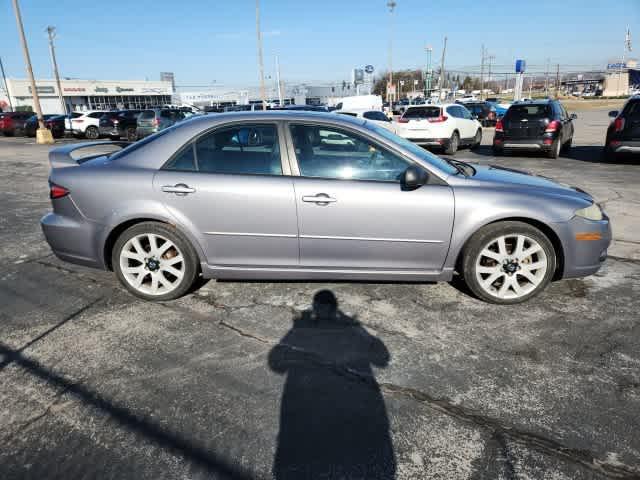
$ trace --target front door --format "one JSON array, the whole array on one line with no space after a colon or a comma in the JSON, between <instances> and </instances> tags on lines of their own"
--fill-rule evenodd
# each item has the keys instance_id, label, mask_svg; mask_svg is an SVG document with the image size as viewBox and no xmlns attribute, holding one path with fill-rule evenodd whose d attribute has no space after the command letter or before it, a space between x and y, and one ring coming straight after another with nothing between
<instances>
[{"instance_id":1,"label":"front door","mask_svg":"<svg viewBox=\"0 0 640 480\"><path fill-rule=\"evenodd\" d=\"M443 185L425 185L413 191L404 191L398 178L410 164L408 160L359 135L339 128L308 125L291 125L290 129L300 175L294 179L300 238L300 262L302 267L332 268L439 271L442 267L448 250L453 221L454 198L450 187Z\"/></svg>"},{"instance_id":2,"label":"front door","mask_svg":"<svg viewBox=\"0 0 640 480\"><path fill-rule=\"evenodd\" d=\"M176 222L195 233L204 249L208 264L218 266L294 266L298 264L298 238L296 209L292 178L283 174L280 139L277 125L260 123L222 127L186 145L154 178L154 189Z\"/></svg>"}]
</instances>

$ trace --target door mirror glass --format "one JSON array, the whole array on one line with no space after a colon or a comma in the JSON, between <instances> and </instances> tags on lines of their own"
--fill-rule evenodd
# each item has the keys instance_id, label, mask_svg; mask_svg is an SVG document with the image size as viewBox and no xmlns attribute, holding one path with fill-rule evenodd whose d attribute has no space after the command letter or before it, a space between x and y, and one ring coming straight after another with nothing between
<instances>
[{"instance_id":1,"label":"door mirror glass","mask_svg":"<svg viewBox=\"0 0 640 480\"><path fill-rule=\"evenodd\" d=\"M618 116L619 112L616 110L612 111L609 111L608 114L609 117L614 118Z\"/></svg>"},{"instance_id":2,"label":"door mirror glass","mask_svg":"<svg viewBox=\"0 0 640 480\"><path fill-rule=\"evenodd\" d=\"M574 120L578 118L577 114L573 113L571 115L570 113L570 117L573 121Z\"/></svg>"},{"instance_id":3,"label":"door mirror glass","mask_svg":"<svg viewBox=\"0 0 640 480\"><path fill-rule=\"evenodd\" d=\"M411 165L404 171L402 175L401 182L403 189L408 190L414 190L427 183L428 179L428 174L421 168L415 165Z\"/></svg>"}]
</instances>

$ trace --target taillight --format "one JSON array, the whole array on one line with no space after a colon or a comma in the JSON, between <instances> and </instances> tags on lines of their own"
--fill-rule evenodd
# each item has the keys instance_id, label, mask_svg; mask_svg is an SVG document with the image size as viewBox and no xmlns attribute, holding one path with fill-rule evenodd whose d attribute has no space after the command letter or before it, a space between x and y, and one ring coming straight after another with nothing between
<instances>
[{"instance_id":1,"label":"taillight","mask_svg":"<svg viewBox=\"0 0 640 480\"><path fill-rule=\"evenodd\" d=\"M402 117L398 119L398 123L409 123L409 120L405 118Z\"/></svg>"},{"instance_id":2,"label":"taillight","mask_svg":"<svg viewBox=\"0 0 640 480\"><path fill-rule=\"evenodd\" d=\"M495 127L495 132L504 132L504 130L502 120L497 120Z\"/></svg>"},{"instance_id":3,"label":"taillight","mask_svg":"<svg viewBox=\"0 0 640 480\"><path fill-rule=\"evenodd\" d=\"M50 199L56 199L61 198L69 194L70 192L69 190L61 186L51 183L50 184Z\"/></svg>"},{"instance_id":4,"label":"taillight","mask_svg":"<svg viewBox=\"0 0 640 480\"><path fill-rule=\"evenodd\" d=\"M448 118L448 117L444 115L439 115L441 116L428 118L426 119L431 123L436 123L445 122Z\"/></svg>"},{"instance_id":5,"label":"taillight","mask_svg":"<svg viewBox=\"0 0 640 480\"><path fill-rule=\"evenodd\" d=\"M112 122L114 125L118 125L119 123L119 121L114 119Z\"/></svg>"},{"instance_id":6,"label":"taillight","mask_svg":"<svg viewBox=\"0 0 640 480\"><path fill-rule=\"evenodd\" d=\"M625 119L621 117L617 117L614 122L614 128L615 132L620 132L624 130L625 123Z\"/></svg>"},{"instance_id":7,"label":"taillight","mask_svg":"<svg viewBox=\"0 0 640 480\"><path fill-rule=\"evenodd\" d=\"M555 132L559 130L561 126L560 122L556 120L552 120L547 126L545 130L546 133L551 133Z\"/></svg>"},{"instance_id":8,"label":"taillight","mask_svg":"<svg viewBox=\"0 0 640 480\"><path fill-rule=\"evenodd\" d=\"M152 125L156 127L160 125L160 119L158 118L154 118L152 122Z\"/></svg>"}]
</instances>

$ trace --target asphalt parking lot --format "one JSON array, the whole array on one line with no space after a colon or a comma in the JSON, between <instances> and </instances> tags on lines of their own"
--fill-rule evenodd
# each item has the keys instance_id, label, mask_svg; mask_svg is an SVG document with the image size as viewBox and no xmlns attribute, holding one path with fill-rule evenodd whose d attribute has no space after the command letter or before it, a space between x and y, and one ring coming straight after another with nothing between
<instances>
[{"instance_id":1,"label":"asphalt parking lot","mask_svg":"<svg viewBox=\"0 0 640 480\"><path fill-rule=\"evenodd\" d=\"M448 284L209 282L193 294L168 304L140 302L120 288L112 274L61 263L51 254L40 231L39 218L49 210L47 147L34 145L32 139L0 137L0 479L82 478L397 479L561 479L640 478L640 189L640 160L625 159L613 164L600 163L600 151L607 123L606 111L579 112L572 152L556 160L534 157L491 157L489 129L478 152L460 151L456 158L528 170L580 187L593 194L612 218L614 239L606 265L595 277L555 282L543 294L526 304L508 307L484 304ZM337 300L337 312L332 312L331 297Z\"/></svg>"}]
</instances>

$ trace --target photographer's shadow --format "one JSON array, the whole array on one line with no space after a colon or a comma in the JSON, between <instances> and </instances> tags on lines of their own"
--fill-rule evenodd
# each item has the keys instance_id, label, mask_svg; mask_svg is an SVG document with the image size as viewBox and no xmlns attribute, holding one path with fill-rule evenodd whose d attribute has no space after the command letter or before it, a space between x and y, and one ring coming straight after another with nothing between
<instances>
[{"instance_id":1,"label":"photographer's shadow","mask_svg":"<svg viewBox=\"0 0 640 480\"><path fill-rule=\"evenodd\" d=\"M293 327L269 353L269 366L275 372L287 375L281 402L278 442L273 468L274 477L279 480L308 479L394 479L396 470L395 457L384 400L371 366L386 367L389 361L389 353L382 341L368 333L357 320L339 311L335 295L331 291L323 290L314 296L312 309L305 311L293 321Z\"/></svg>"}]
</instances>

